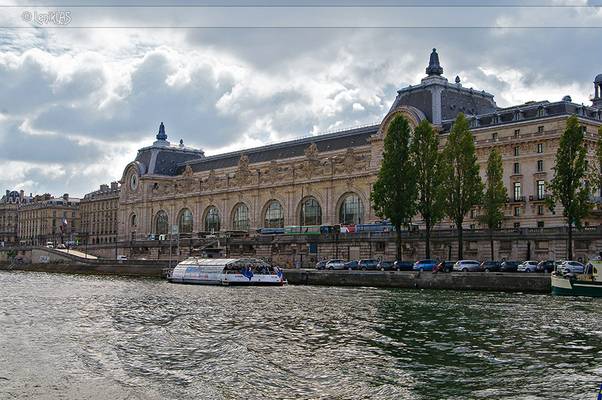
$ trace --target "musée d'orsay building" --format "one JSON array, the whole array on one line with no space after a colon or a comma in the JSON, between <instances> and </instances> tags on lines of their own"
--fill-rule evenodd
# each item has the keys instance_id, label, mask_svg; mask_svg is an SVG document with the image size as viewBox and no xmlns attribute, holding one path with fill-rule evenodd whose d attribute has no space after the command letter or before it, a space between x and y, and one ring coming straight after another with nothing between
<instances>
[{"instance_id":1,"label":"mus\u00e9e d'orsay building","mask_svg":"<svg viewBox=\"0 0 602 400\"><path fill-rule=\"evenodd\" d=\"M462 86L459 76L451 83L445 77L434 48L421 83L401 89L380 124L321 135L213 156L205 156L202 150L187 147L182 143L170 145L163 122L152 145L139 150L136 159L127 165L122 176L118 215L120 241L145 240L151 235L167 234L177 224L179 232L195 235L200 232L253 231L258 228L273 227L370 223L379 220L370 203L371 188L376 179L382 157L384 136L389 122L397 115L404 115L414 128L421 120L429 120L439 132L442 145L456 116L462 111L470 120L483 180L487 157L492 148L500 149L504 164L504 181L509 195L503 228L549 228L564 225L561 211L551 212L544 204L548 182L552 179L556 151L568 117L576 114L586 132L587 147L592 159L598 128L602 123L602 73L595 78L592 106L573 103L570 97L559 93L559 100L530 102L506 108L498 108L491 93ZM370 255L358 244L357 249L347 250L341 257L355 252L363 257L388 256L382 252L390 245L381 245L379 255L370 244ZM477 208L467 217L465 229L479 229ZM534 250L552 254L554 244L534 243ZM591 227L600 225L600 214L596 211L585 223ZM446 257L448 244L438 246L435 238L433 251ZM499 249L511 255L513 245L499 243ZM481 244L466 246L477 258ZM450 221L442 221L437 228L450 229ZM600 190L592 198L599 202Z\"/></svg>"}]
</instances>

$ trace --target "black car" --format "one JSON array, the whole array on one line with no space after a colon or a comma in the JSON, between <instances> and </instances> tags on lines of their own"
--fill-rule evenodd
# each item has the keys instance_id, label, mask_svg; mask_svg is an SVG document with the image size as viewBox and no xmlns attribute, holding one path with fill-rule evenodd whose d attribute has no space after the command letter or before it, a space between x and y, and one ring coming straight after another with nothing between
<instances>
[{"instance_id":1,"label":"black car","mask_svg":"<svg viewBox=\"0 0 602 400\"><path fill-rule=\"evenodd\" d=\"M397 271L412 271L413 269L414 263L410 261L400 261L398 260L394 262L393 269Z\"/></svg>"},{"instance_id":2,"label":"black car","mask_svg":"<svg viewBox=\"0 0 602 400\"><path fill-rule=\"evenodd\" d=\"M342 269L355 270L359 269L359 263L357 260L353 260L344 264L344 268Z\"/></svg>"},{"instance_id":3,"label":"black car","mask_svg":"<svg viewBox=\"0 0 602 400\"><path fill-rule=\"evenodd\" d=\"M501 271L501 268L502 262L498 261L485 261L481 263L481 270L487 272L497 272Z\"/></svg>"},{"instance_id":4,"label":"black car","mask_svg":"<svg viewBox=\"0 0 602 400\"><path fill-rule=\"evenodd\" d=\"M455 262L453 261L440 261L436 266L433 271L434 272L452 272Z\"/></svg>"},{"instance_id":5,"label":"black car","mask_svg":"<svg viewBox=\"0 0 602 400\"><path fill-rule=\"evenodd\" d=\"M546 260L538 263L536 271L539 272L543 272L550 273L554 271L555 270L556 262L552 260Z\"/></svg>"},{"instance_id":6,"label":"black car","mask_svg":"<svg viewBox=\"0 0 602 400\"><path fill-rule=\"evenodd\" d=\"M501 263L500 270L502 272L517 272L518 266L521 263L518 261L504 261Z\"/></svg>"},{"instance_id":7,"label":"black car","mask_svg":"<svg viewBox=\"0 0 602 400\"><path fill-rule=\"evenodd\" d=\"M376 267L380 270L385 271L393 271L394 269L394 263L395 262L391 261L382 260L378 262L378 266Z\"/></svg>"},{"instance_id":8,"label":"black car","mask_svg":"<svg viewBox=\"0 0 602 400\"><path fill-rule=\"evenodd\" d=\"M376 259L363 259L359 261L358 265L358 269L363 270L379 270L378 264L379 264L378 260Z\"/></svg>"}]
</instances>

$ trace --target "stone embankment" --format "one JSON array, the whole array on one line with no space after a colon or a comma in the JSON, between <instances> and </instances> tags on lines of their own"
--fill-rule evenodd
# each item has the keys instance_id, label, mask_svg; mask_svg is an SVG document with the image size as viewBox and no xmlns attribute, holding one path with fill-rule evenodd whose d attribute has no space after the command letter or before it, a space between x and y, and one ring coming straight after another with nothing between
<instances>
[{"instance_id":1,"label":"stone embankment","mask_svg":"<svg viewBox=\"0 0 602 400\"><path fill-rule=\"evenodd\" d=\"M464 272L442 273L404 271L398 272L364 271L323 271L298 269L284 271L289 284L339 286L364 286L386 288L409 288L432 289L467 290L541 293L550 293L550 275L538 273L508 273Z\"/></svg>"}]
</instances>

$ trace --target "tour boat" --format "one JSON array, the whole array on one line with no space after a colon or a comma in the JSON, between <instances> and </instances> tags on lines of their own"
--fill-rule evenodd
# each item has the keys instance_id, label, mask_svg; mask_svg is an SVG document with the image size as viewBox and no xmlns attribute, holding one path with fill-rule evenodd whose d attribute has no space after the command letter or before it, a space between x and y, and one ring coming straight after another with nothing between
<instances>
[{"instance_id":1,"label":"tour boat","mask_svg":"<svg viewBox=\"0 0 602 400\"><path fill-rule=\"evenodd\" d=\"M557 295L590 296L588 297L602 297L602 260L593 260L587 264L583 274L562 274L557 271L551 277L552 294Z\"/></svg>"},{"instance_id":2,"label":"tour boat","mask_svg":"<svg viewBox=\"0 0 602 400\"><path fill-rule=\"evenodd\" d=\"M207 259L191 257L179 263L169 274L167 278L170 282L177 283L205 284L216 285L246 285L279 286L283 285L287 283L282 270L258 259L247 258L239 259Z\"/></svg>"}]
</instances>

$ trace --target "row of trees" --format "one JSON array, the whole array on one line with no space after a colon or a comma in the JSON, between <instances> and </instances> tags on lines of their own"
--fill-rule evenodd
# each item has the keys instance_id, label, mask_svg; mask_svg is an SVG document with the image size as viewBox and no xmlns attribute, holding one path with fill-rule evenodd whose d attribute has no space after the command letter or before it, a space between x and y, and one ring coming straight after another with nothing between
<instances>
[{"instance_id":1,"label":"row of trees","mask_svg":"<svg viewBox=\"0 0 602 400\"><path fill-rule=\"evenodd\" d=\"M495 149L490 152L487 165L485 185L480 176L473 136L469 128L468 120L460 112L453 125L443 149L439 151L439 136L428 121L421 121L413 132L406 118L400 115L393 118L388 127L384 141L383 161L371 195L373 206L377 214L390 220L396 230L397 259L401 259L401 231L418 213L425 225L426 247L426 258L430 258L430 242L432 227L446 217L453 221L457 230L458 248L458 258L463 259L463 223L466 216L475 206L480 205L482 210L479 220L483 225L488 226L492 260L494 256L493 232L500 226L503 219L503 208L508 199L506 188L503 182L503 167L501 154ZM572 259L572 237L573 227L581 227L581 222L591 209L591 181L599 187L602 183L602 126L596 154L597 164L588 172L584 135L576 116L568 118L566 131L562 135L556 161L555 173L549 187L550 195L546 201L552 211L560 202L568 225L569 241L568 257Z\"/></svg>"}]
</instances>

